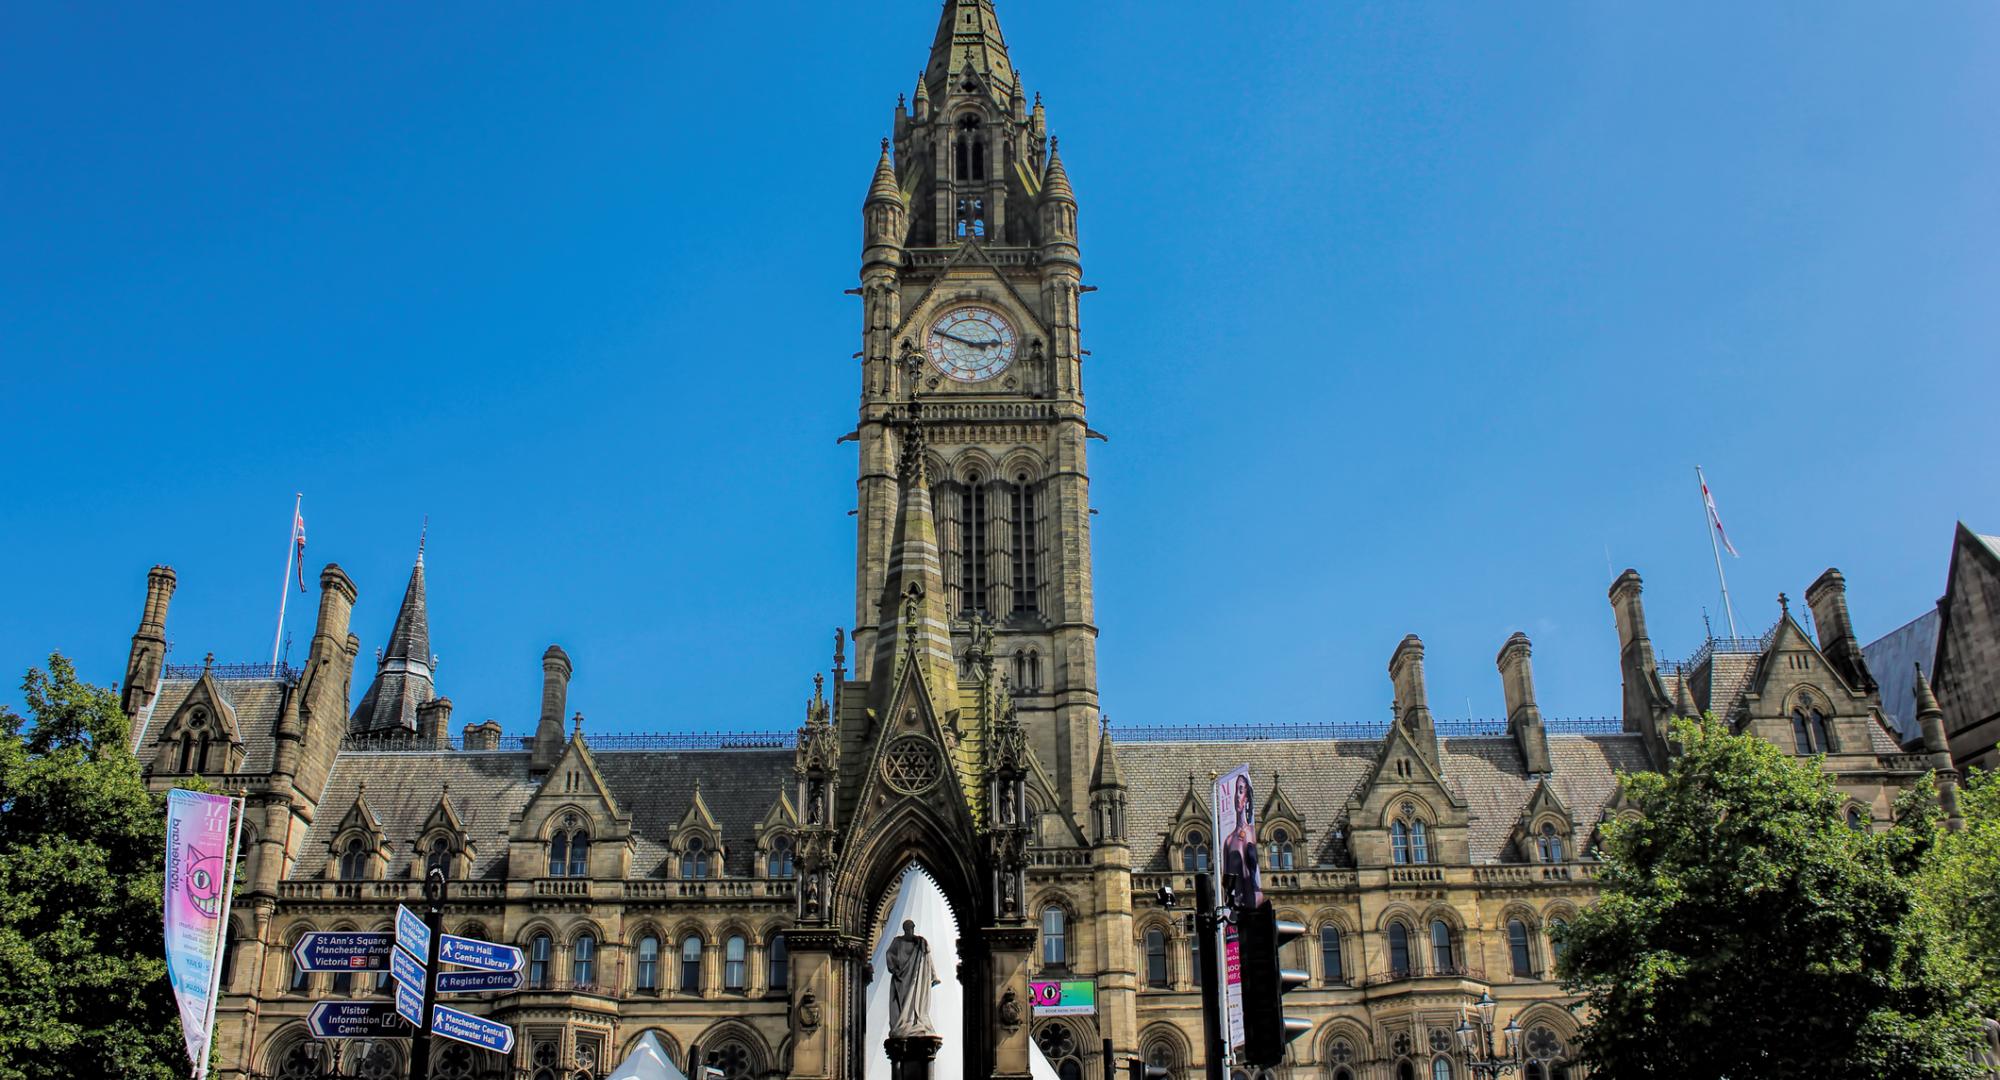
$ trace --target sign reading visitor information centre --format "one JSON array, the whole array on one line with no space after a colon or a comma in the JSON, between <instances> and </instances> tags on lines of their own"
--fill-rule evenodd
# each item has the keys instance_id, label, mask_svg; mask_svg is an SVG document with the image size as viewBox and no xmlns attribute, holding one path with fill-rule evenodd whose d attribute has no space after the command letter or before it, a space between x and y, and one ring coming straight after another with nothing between
<instances>
[{"instance_id":1,"label":"sign reading visitor information centre","mask_svg":"<svg viewBox=\"0 0 2000 1080\"><path fill-rule=\"evenodd\" d=\"M307 1017L308 1028L314 1036L321 1039L363 1037L408 1037L411 1033L404 1019L390 1003L381 1001L322 1001L314 1004Z\"/></svg>"}]
</instances>

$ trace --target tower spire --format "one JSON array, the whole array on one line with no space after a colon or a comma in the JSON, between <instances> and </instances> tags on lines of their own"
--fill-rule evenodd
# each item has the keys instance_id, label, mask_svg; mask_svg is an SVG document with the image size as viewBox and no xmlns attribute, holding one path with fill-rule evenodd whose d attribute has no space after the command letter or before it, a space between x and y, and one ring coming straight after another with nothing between
<instances>
[{"instance_id":1,"label":"tower spire","mask_svg":"<svg viewBox=\"0 0 2000 1080\"><path fill-rule=\"evenodd\" d=\"M881 624L876 635L876 708L887 707L897 679L883 676L901 672L898 655L913 656L923 669L938 717L957 707L957 669L952 642L936 528L926 475L925 444L917 402L912 400L902 432L897 471L899 494L898 513L881 603Z\"/></svg>"},{"instance_id":2,"label":"tower spire","mask_svg":"<svg viewBox=\"0 0 2000 1080\"><path fill-rule=\"evenodd\" d=\"M427 517L412 572L387 644L374 677L352 716L348 731L359 734L417 730L417 708L436 698L429 641L424 562L424 549L427 538Z\"/></svg>"},{"instance_id":3,"label":"tower spire","mask_svg":"<svg viewBox=\"0 0 2000 1080\"><path fill-rule=\"evenodd\" d=\"M998 107L1007 108L1017 81L992 0L946 0L923 77L932 95L941 100L952 94L983 91Z\"/></svg>"}]
</instances>

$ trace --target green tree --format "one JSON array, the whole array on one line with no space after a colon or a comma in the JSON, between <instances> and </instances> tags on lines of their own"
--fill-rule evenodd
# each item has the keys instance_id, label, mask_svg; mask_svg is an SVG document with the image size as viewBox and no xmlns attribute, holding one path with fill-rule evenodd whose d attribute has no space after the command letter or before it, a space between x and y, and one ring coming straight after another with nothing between
<instances>
[{"instance_id":1,"label":"green tree","mask_svg":"<svg viewBox=\"0 0 2000 1080\"><path fill-rule=\"evenodd\" d=\"M162 922L164 802L145 788L138 763L125 747L128 724L112 693L78 680L71 661L55 653L46 671L30 670L23 685L29 718L0 708L0 963L0 1080L124 1077L170 1080L186 1075L186 1059L177 1013L165 972Z\"/></svg>"},{"instance_id":2,"label":"green tree","mask_svg":"<svg viewBox=\"0 0 2000 1080\"><path fill-rule=\"evenodd\" d=\"M1833 783L1813 762L1790 758L1762 739L1737 735L1712 719L1675 726L1679 755L1665 772L1628 775L1624 784L1641 817L1609 827L1600 879L1603 900L1571 922L1564 936L1563 976L1590 1008L1581 1043L1586 1062L1611 1079L1812 1078L1819 1080L1977 1077L1969 1055L1980 1037L1954 951L1919 898L1914 877L1934 835L1927 821L1870 834L1846 827Z\"/></svg>"},{"instance_id":3,"label":"green tree","mask_svg":"<svg viewBox=\"0 0 2000 1080\"><path fill-rule=\"evenodd\" d=\"M1959 802L1964 828L1952 833L1938 828L1918 876L1919 891L1929 916L1945 931L1969 971L1974 995L1983 1016L2000 1016L2000 774L1972 770L1960 789Z\"/></svg>"}]
</instances>

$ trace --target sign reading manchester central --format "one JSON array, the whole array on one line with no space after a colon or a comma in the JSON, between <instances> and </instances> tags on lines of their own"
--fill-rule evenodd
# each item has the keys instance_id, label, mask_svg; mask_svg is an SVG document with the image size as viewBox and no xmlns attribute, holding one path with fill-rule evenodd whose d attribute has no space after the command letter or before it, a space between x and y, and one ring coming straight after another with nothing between
<instances>
[{"instance_id":1,"label":"sign reading manchester central","mask_svg":"<svg viewBox=\"0 0 2000 1080\"><path fill-rule=\"evenodd\" d=\"M512 1027L438 1004L433 1010L431 1032L437 1035L504 1054L511 1052L514 1042L514 1032Z\"/></svg>"}]
</instances>

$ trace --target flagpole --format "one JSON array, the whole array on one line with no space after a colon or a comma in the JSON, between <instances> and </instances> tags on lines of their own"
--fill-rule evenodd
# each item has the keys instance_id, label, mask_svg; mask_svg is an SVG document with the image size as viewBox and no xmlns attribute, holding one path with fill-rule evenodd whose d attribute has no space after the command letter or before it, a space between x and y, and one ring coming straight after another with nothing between
<instances>
[{"instance_id":1,"label":"flagpole","mask_svg":"<svg viewBox=\"0 0 2000 1080\"><path fill-rule=\"evenodd\" d=\"M271 663L272 673L276 673L283 636L285 614L291 583L293 563L296 548L299 516L302 505L302 493L296 493L294 516L288 527L287 558L281 585L281 601Z\"/></svg>"},{"instance_id":2,"label":"flagpole","mask_svg":"<svg viewBox=\"0 0 2000 1080\"><path fill-rule=\"evenodd\" d=\"M1731 638L1738 636L1722 564L1720 560L1716 525L1712 518L1709 503L1709 497L1701 467L1697 464L1696 468L1699 487L1703 495L1703 513L1705 524L1711 543L1712 552Z\"/></svg>"}]
</instances>

